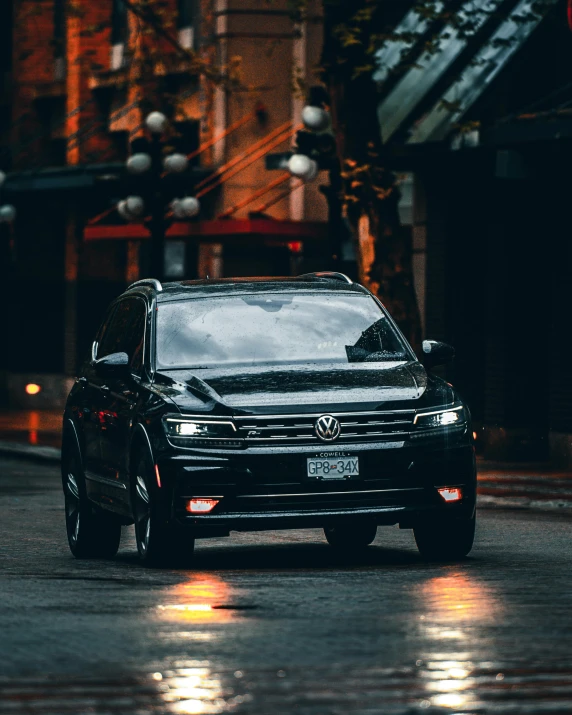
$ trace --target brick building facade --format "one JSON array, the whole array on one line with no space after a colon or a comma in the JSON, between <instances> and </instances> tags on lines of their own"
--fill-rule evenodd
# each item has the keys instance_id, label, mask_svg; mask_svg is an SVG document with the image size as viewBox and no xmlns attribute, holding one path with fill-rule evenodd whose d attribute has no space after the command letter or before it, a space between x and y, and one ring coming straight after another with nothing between
<instances>
[{"instance_id":1,"label":"brick building facade","mask_svg":"<svg viewBox=\"0 0 572 715\"><path fill-rule=\"evenodd\" d=\"M319 187L326 177L301 187L282 172L265 170L265 149L280 152L289 150L304 100L291 90L294 76L313 84L313 67L319 63L322 40L321 2L315 1L305 22L294 24L286 0L269 4L263 0L166 0L155 5L164 12L162 25L150 24L121 0L11 0L0 7L2 93L0 97L0 168L9 173L1 198L14 204L19 212L9 235L3 225L3 279L11 284L14 298L9 320L10 348L0 357L2 374L43 372L73 375L88 345L106 302L147 269L148 233L140 226L127 225L111 208L125 193L120 180L131 141L142 135L145 115L153 109L169 112L178 150L189 153L212 143L193 162L197 177L204 178L230 163L232 167L201 200L201 214L196 221L172 225L167 250L173 275L202 276L288 273L300 263L299 247L321 245L328 208ZM241 64L239 86L232 91L206 79L180 47L215 65Z\"/></svg>"}]
</instances>

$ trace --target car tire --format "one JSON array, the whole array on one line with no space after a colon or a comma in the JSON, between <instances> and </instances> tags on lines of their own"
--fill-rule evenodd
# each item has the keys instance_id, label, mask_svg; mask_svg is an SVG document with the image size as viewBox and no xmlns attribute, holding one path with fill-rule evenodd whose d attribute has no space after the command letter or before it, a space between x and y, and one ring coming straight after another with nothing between
<instances>
[{"instance_id":1,"label":"car tire","mask_svg":"<svg viewBox=\"0 0 572 715\"><path fill-rule=\"evenodd\" d=\"M364 548L370 545L375 539L377 531L377 524L369 522L338 525L323 528L326 539L331 546L339 550L349 550L358 548Z\"/></svg>"},{"instance_id":2,"label":"car tire","mask_svg":"<svg viewBox=\"0 0 572 715\"><path fill-rule=\"evenodd\" d=\"M156 567L187 567L191 565L194 552L195 539L188 534L176 529L170 519L168 511L160 502L154 471L146 458L141 457L135 460L136 467L132 477L132 500L136 542L140 560L144 565Z\"/></svg>"},{"instance_id":3,"label":"car tire","mask_svg":"<svg viewBox=\"0 0 572 715\"><path fill-rule=\"evenodd\" d=\"M435 561L449 561L461 559L467 556L471 550L474 542L476 519L476 514L469 518L453 519L442 518L423 522L414 527L413 531L418 550L425 559Z\"/></svg>"},{"instance_id":4,"label":"car tire","mask_svg":"<svg viewBox=\"0 0 572 715\"><path fill-rule=\"evenodd\" d=\"M62 465L62 479L64 495L66 530L69 546L72 553L77 559L90 558L100 558L109 559L115 556L119 547L121 536L121 523L111 515L104 512L91 503L87 496L84 473L79 449L73 445L63 450Z\"/></svg>"}]
</instances>

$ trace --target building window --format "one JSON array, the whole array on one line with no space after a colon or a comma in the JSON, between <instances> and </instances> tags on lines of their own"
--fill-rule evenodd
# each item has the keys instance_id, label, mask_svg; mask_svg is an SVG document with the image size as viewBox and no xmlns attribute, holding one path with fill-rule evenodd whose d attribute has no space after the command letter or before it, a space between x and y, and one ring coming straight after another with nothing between
<instances>
[{"instance_id":1,"label":"building window","mask_svg":"<svg viewBox=\"0 0 572 715\"><path fill-rule=\"evenodd\" d=\"M54 54L54 81L61 81L65 79L66 68L65 61L66 29L65 4L65 0L54 0L53 12L54 30L53 38Z\"/></svg>"},{"instance_id":2,"label":"building window","mask_svg":"<svg viewBox=\"0 0 572 715\"><path fill-rule=\"evenodd\" d=\"M124 43L126 41L127 29L127 7L123 1L124 0L113 0L112 11L112 16L111 39L112 44Z\"/></svg>"},{"instance_id":3,"label":"building window","mask_svg":"<svg viewBox=\"0 0 572 715\"><path fill-rule=\"evenodd\" d=\"M127 38L128 21L127 14L127 7L122 0L113 0L111 26L111 48L110 65L112 70L120 69L123 65L124 59L124 49Z\"/></svg>"},{"instance_id":4,"label":"building window","mask_svg":"<svg viewBox=\"0 0 572 715\"><path fill-rule=\"evenodd\" d=\"M181 46L187 49L194 49L195 0L178 0L178 16L179 42Z\"/></svg>"},{"instance_id":5,"label":"building window","mask_svg":"<svg viewBox=\"0 0 572 715\"><path fill-rule=\"evenodd\" d=\"M13 35L13 3L9 2L7 3L0 3L0 74L10 71L12 67Z\"/></svg>"}]
</instances>

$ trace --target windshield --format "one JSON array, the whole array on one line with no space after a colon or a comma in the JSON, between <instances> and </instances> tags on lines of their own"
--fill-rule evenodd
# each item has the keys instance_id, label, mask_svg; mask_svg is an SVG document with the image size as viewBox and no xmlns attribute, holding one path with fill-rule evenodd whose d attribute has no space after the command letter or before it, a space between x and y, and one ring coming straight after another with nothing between
<instances>
[{"instance_id":1,"label":"windshield","mask_svg":"<svg viewBox=\"0 0 572 715\"><path fill-rule=\"evenodd\" d=\"M273 365L300 363L339 363L401 361L411 358L404 343L375 301L368 295L265 294L249 295L160 303L157 314L157 368L162 369Z\"/></svg>"}]
</instances>

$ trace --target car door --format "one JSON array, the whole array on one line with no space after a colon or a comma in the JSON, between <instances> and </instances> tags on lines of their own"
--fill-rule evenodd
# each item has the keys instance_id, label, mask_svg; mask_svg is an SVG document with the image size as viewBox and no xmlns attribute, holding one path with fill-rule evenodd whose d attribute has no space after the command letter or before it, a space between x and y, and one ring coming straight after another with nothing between
<instances>
[{"instance_id":1,"label":"car door","mask_svg":"<svg viewBox=\"0 0 572 715\"><path fill-rule=\"evenodd\" d=\"M113 378L100 376L92 365L88 384L90 391L92 407L92 423L97 426L96 442L91 451L98 456L91 460L86 470L86 486L90 498L104 506L113 508L125 501L124 495L125 487L107 468L105 451L106 437L110 429L112 430L117 419L116 409L112 393L115 381ZM98 359L123 350L127 311L124 299L116 303L94 351L94 358Z\"/></svg>"},{"instance_id":2,"label":"car door","mask_svg":"<svg viewBox=\"0 0 572 715\"><path fill-rule=\"evenodd\" d=\"M117 324L120 328L120 337L114 347L114 352L125 352L129 356L130 373L124 377L109 380L108 404L104 423L100 433L100 446L102 461L102 473L107 480L115 485L114 498L122 503L124 508L128 503L128 476L126 472L127 457L133 420L139 398L145 345L147 314L147 306L142 298L130 297L119 301L117 312Z\"/></svg>"},{"instance_id":3,"label":"car door","mask_svg":"<svg viewBox=\"0 0 572 715\"><path fill-rule=\"evenodd\" d=\"M81 427L83 434L83 456L86 473L88 478L87 489L90 493L90 475L100 475L102 470L100 444L100 434L104 413L107 406L107 396L105 382L97 373L94 367L94 362L97 357L98 349L105 337L112 320L116 305L112 305L100 327L93 343L90 358L84 366L80 380L82 387L81 395L79 399L79 414Z\"/></svg>"}]
</instances>

